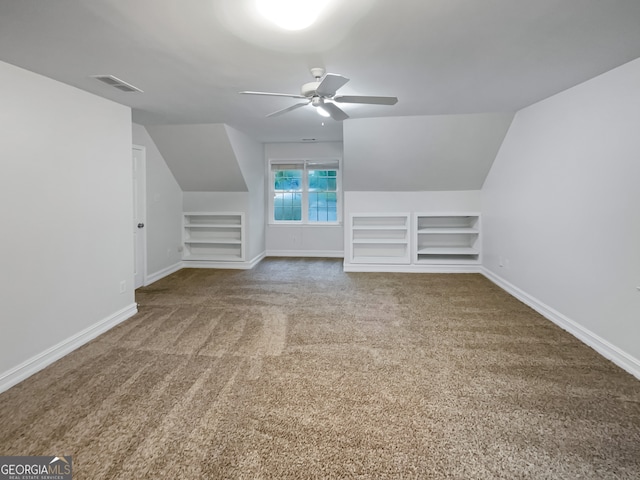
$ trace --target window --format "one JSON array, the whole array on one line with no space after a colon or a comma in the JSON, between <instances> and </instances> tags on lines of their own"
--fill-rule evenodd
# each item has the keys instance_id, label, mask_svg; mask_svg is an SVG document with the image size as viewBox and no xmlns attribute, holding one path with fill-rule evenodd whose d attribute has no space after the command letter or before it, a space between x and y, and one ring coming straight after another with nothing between
<instances>
[{"instance_id":1,"label":"window","mask_svg":"<svg viewBox=\"0 0 640 480\"><path fill-rule=\"evenodd\" d=\"M271 199L270 208L271 212L270 219L272 223L322 224L339 223L341 219L340 208L340 189L339 162L335 160L322 160L306 161L271 161L270 166L271 177L270 186Z\"/></svg>"},{"instance_id":2,"label":"window","mask_svg":"<svg viewBox=\"0 0 640 480\"><path fill-rule=\"evenodd\" d=\"M273 208L274 212L274 220L279 221L300 221L302 217L303 170L292 169L290 170L278 170L274 172L274 204Z\"/></svg>"}]
</instances>

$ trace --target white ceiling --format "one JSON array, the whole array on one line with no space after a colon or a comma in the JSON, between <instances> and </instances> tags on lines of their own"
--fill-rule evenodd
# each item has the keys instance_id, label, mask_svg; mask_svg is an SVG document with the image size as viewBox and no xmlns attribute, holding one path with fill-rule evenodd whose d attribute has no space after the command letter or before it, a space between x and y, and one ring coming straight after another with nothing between
<instances>
[{"instance_id":1,"label":"white ceiling","mask_svg":"<svg viewBox=\"0 0 640 480\"><path fill-rule=\"evenodd\" d=\"M225 123L260 141L342 140L342 124L320 117L309 106L279 117L265 118L267 114L296 103L295 99L238 95L241 89L297 93L302 84L312 80L308 68L318 66L352 79L338 93L361 95L394 95L400 99L396 106L343 106L352 118L494 112L512 112L640 56L640 0L333 0L327 13L308 32L282 32L261 22L250 12L250 0L0 0L0 59L132 107L134 121L145 125ZM122 93L89 77L98 74L112 74L144 90L142 94Z\"/></svg>"}]
</instances>

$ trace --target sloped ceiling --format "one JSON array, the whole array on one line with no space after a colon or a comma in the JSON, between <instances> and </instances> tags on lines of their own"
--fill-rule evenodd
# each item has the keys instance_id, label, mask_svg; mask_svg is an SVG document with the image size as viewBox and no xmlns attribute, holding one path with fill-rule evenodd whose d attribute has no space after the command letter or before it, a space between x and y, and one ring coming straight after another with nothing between
<instances>
[{"instance_id":1,"label":"sloped ceiling","mask_svg":"<svg viewBox=\"0 0 640 480\"><path fill-rule=\"evenodd\" d=\"M282 31L255 14L255 0L58 0L0 0L0 59L131 107L134 122L145 125L184 191L246 191L248 187L223 125L231 126L259 143L299 142L312 138L322 142L345 142L345 188L353 190L418 190L473 189L481 187L511 115L493 116L484 112L514 112L640 56L640 0L426 0L333 0L316 25L305 31ZM311 80L309 67L321 67L352 79L338 92L343 95L395 95L399 100L395 106L340 104L352 119L343 123L321 118L311 105L268 119L265 115L297 103L297 98L239 95L240 90L255 90L297 94L302 84ZM110 73L140 88L144 93L124 93L92 78Z\"/></svg>"},{"instance_id":2,"label":"sloped ceiling","mask_svg":"<svg viewBox=\"0 0 640 480\"><path fill-rule=\"evenodd\" d=\"M510 125L514 114L469 114L465 115L447 115L353 119L344 122L344 165L343 182L345 191L421 191L476 190L481 188Z\"/></svg>"},{"instance_id":3,"label":"sloped ceiling","mask_svg":"<svg viewBox=\"0 0 640 480\"><path fill-rule=\"evenodd\" d=\"M299 102L292 98L238 95L244 89L298 94L302 84L312 80L309 67L321 67L352 79L338 92L343 95L395 95L399 100L395 106L340 104L353 119L393 116L513 112L634 59L640 55L640 0L332 0L321 19L311 29L295 32L280 30L258 17L252 0L0 0L0 59L132 107L134 122L144 125L227 124L261 142L299 142L308 137L324 141L342 141L341 123L323 120L310 105L276 117L264 116ZM110 73L142 89L145 93L131 94L109 87L90 76Z\"/></svg>"},{"instance_id":4,"label":"sloped ceiling","mask_svg":"<svg viewBox=\"0 0 640 480\"><path fill-rule=\"evenodd\" d=\"M188 192L205 192L209 191L224 192L247 192L248 188L231 144L224 124L202 124L200 125L169 125L147 126L147 130L183 191Z\"/></svg>"}]
</instances>

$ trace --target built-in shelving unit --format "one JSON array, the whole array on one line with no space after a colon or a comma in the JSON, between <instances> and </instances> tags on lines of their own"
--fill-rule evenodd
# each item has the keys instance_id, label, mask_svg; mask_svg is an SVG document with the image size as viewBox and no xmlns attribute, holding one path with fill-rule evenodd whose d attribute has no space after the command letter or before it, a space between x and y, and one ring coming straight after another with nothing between
<instances>
[{"instance_id":1,"label":"built-in shelving unit","mask_svg":"<svg viewBox=\"0 0 640 480\"><path fill-rule=\"evenodd\" d=\"M210 212L184 212L183 217L183 241L184 247L183 260L188 261L244 261L244 214L235 212L230 213Z\"/></svg>"},{"instance_id":2,"label":"built-in shelving unit","mask_svg":"<svg viewBox=\"0 0 640 480\"><path fill-rule=\"evenodd\" d=\"M351 263L388 264L408 264L410 260L409 237L409 228L410 214L354 214L350 215L351 247Z\"/></svg>"},{"instance_id":3,"label":"built-in shelving unit","mask_svg":"<svg viewBox=\"0 0 640 480\"><path fill-rule=\"evenodd\" d=\"M479 264L481 260L480 215L476 213L422 214L418 213L414 215L415 231L415 252L414 263L419 264L444 265Z\"/></svg>"}]
</instances>

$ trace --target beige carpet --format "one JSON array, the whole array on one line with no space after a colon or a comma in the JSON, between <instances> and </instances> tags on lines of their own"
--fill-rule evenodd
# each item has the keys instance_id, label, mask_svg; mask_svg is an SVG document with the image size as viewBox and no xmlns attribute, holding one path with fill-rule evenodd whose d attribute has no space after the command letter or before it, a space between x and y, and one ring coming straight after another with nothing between
<instances>
[{"instance_id":1,"label":"beige carpet","mask_svg":"<svg viewBox=\"0 0 640 480\"><path fill-rule=\"evenodd\" d=\"M636 479L640 478L640 382L478 275L343 273L341 260L267 259L251 271L185 269L137 292L141 313L0 396L0 455L73 455L75 479L305 479L309 478L414 479L432 478L503 479Z\"/></svg>"}]
</instances>

